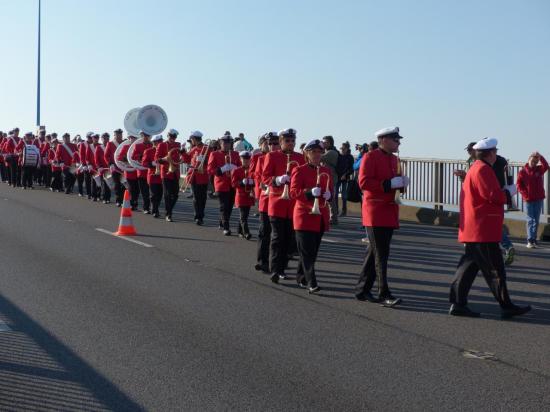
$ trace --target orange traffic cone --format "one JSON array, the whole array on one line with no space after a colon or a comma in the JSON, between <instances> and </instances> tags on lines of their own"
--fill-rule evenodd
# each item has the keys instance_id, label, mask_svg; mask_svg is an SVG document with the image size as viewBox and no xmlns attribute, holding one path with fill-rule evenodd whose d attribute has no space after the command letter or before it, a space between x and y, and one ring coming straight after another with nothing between
<instances>
[{"instance_id":1,"label":"orange traffic cone","mask_svg":"<svg viewBox=\"0 0 550 412\"><path fill-rule=\"evenodd\" d=\"M130 195L127 189L124 194L123 204L122 206L119 227L115 235L122 236L131 236L137 234L132 221L132 212L130 202Z\"/></svg>"}]
</instances>

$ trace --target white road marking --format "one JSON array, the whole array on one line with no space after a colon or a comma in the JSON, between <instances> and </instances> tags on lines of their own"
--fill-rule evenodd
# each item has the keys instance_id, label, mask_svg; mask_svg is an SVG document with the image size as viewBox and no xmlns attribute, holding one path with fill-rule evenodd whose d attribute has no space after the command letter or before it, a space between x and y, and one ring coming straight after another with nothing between
<instances>
[{"instance_id":1,"label":"white road marking","mask_svg":"<svg viewBox=\"0 0 550 412\"><path fill-rule=\"evenodd\" d=\"M103 233L108 234L117 238L131 242L139 245L144 247L151 248L155 246L140 241L127 236L117 236L116 233L100 228L96 228L95 230L96 230Z\"/></svg>"},{"instance_id":2,"label":"white road marking","mask_svg":"<svg viewBox=\"0 0 550 412\"><path fill-rule=\"evenodd\" d=\"M0 321L0 332L5 332L13 330L3 321Z\"/></svg>"}]
</instances>

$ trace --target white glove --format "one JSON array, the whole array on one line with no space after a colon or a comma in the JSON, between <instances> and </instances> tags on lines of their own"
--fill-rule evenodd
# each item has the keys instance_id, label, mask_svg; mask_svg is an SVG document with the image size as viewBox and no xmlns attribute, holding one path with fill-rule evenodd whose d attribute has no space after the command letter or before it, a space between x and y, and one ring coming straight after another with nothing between
<instances>
[{"instance_id":1,"label":"white glove","mask_svg":"<svg viewBox=\"0 0 550 412\"><path fill-rule=\"evenodd\" d=\"M325 191L327 192L324 192L322 196L323 196L323 197L327 202L331 197L331 192L329 191Z\"/></svg>"},{"instance_id":2,"label":"white glove","mask_svg":"<svg viewBox=\"0 0 550 412\"><path fill-rule=\"evenodd\" d=\"M202 162L204 159L204 155L197 155L196 157L196 161L198 162Z\"/></svg>"},{"instance_id":3,"label":"white glove","mask_svg":"<svg viewBox=\"0 0 550 412\"><path fill-rule=\"evenodd\" d=\"M59 164L60 167L63 167L64 165L63 161L62 163L61 161Z\"/></svg>"},{"instance_id":4,"label":"white glove","mask_svg":"<svg viewBox=\"0 0 550 412\"><path fill-rule=\"evenodd\" d=\"M280 186L290 182L290 178L287 174L280 176L276 177L276 179L275 181L278 186Z\"/></svg>"},{"instance_id":5,"label":"white glove","mask_svg":"<svg viewBox=\"0 0 550 412\"><path fill-rule=\"evenodd\" d=\"M152 166L155 166L155 168L158 164L158 162L154 161L151 162Z\"/></svg>"},{"instance_id":6,"label":"white glove","mask_svg":"<svg viewBox=\"0 0 550 412\"><path fill-rule=\"evenodd\" d=\"M410 178L407 176L402 176L403 178L404 187L408 187L410 183Z\"/></svg>"},{"instance_id":7,"label":"white glove","mask_svg":"<svg viewBox=\"0 0 550 412\"><path fill-rule=\"evenodd\" d=\"M243 178L241 182L242 184L243 185L248 185L248 179L244 178L244 180Z\"/></svg>"},{"instance_id":8,"label":"white glove","mask_svg":"<svg viewBox=\"0 0 550 412\"><path fill-rule=\"evenodd\" d=\"M311 189L311 192L314 197L318 197L321 196L321 188L319 187L315 187Z\"/></svg>"},{"instance_id":9,"label":"white glove","mask_svg":"<svg viewBox=\"0 0 550 412\"><path fill-rule=\"evenodd\" d=\"M404 178L401 176L397 176L391 179L391 188L393 189L406 187L405 186Z\"/></svg>"},{"instance_id":10,"label":"white glove","mask_svg":"<svg viewBox=\"0 0 550 412\"><path fill-rule=\"evenodd\" d=\"M513 196L517 194L517 188L515 184L511 184L513 185L506 185L504 186L504 190L507 190L511 196Z\"/></svg>"},{"instance_id":11,"label":"white glove","mask_svg":"<svg viewBox=\"0 0 550 412\"><path fill-rule=\"evenodd\" d=\"M221 172L224 173L231 171L237 168L237 166L233 164L226 164L220 168Z\"/></svg>"},{"instance_id":12,"label":"white glove","mask_svg":"<svg viewBox=\"0 0 550 412\"><path fill-rule=\"evenodd\" d=\"M254 185L254 179L250 178L248 178L248 185Z\"/></svg>"}]
</instances>

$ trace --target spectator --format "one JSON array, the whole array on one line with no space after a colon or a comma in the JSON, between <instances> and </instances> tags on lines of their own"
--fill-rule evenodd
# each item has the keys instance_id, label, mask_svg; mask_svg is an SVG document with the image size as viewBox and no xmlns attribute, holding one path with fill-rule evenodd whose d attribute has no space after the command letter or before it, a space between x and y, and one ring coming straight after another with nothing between
<instances>
[{"instance_id":1,"label":"spectator","mask_svg":"<svg viewBox=\"0 0 550 412\"><path fill-rule=\"evenodd\" d=\"M346 141L342 145L340 149L341 154L338 160L338 179L335 193L337 198L339 191L341 192L342 204L342 208L340 216L346 216L347 212L347 190L349 181L353 178L353 171L354 159L351 153L350 143Z\"/></svg>"},{"instance_id":2,"label":"spectator","mask_svg":"<svg viewBox=\"0 0 550 412\"><path fill-rule=\"evenodd\" d=\"M526 205L526 211L528 219L526 224L527 232L527 248L535 248L538 246L537 241L537 231L545 197L544 180L544 175L549 167L547 161L538 152L534 152L530 156L527 163L519 172L517 180L517 187Z\"/></svg>"},{"instance_id":3,"label":"spectator","mask_svg":"<svg viewBox=\"0 0 550 412\"><path fill-rule=\"evenodd\" d=\"M325 152L321 159L322 163L328 168L330 169L334 185L331 191L332 193L336 193L336 187L338 180L336 171L339 157L339 153L334 146L334 140L332 136L323 136L323 141ZM338 224L338 196L333 196L330 202L330 213L331 211L330 222L332 224Z\"/></svg>"},{"instance_id":4,"label":"spectator","mask_svg":"<svg viewBox=\"0 0 550 412\"><path fill-rule=\"evenodd\" d=\"M253 151L253 147L245 138L244 133L239 133L238 137L235 138L234 143L234 150L238 152L245 151L249 151L249 152Z\"/></svg>"},{"instance_id":5,"label":"spectator","mask_svg":"<svg viewBox=\"0 0 550 412\"><path fill-rule=\"evenodd\" d=\"M369 144L364 144L360 145L356 145L356 150L358 150L359 154L356 159L353 165L353 168L354 172L358 172L359 168L360 168L361 160L364 154L366 154L369 150Z\"/></svg>"}]
</instances>

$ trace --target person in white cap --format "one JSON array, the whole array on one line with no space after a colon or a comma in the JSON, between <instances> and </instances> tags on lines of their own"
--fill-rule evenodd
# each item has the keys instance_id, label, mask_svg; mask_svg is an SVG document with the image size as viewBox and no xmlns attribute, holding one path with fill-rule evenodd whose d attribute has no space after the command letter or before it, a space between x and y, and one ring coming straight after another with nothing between
<instances>
[{"instance_id":1,"label":"person in white cap","mask_svg":"<svg viewBox=\"0 0 550 412\"><path fill-rule=\"evenodd\" d=\"M172 215L173 209L178 199L179 192L180 166L182 162L182 151L181 144L176 141L179 132L174 129L169 129L167 141L159 144L155 155L155 161L161 165L161 177L163 182L164 200L166 213L165 220L169 222L173 222Z\"/></svg>"},{"instance_id":2,"label":"person in white cap","mask_svg":"<svg viewBox=\"0 0 550 412\"><path fill-rule=\"evenodd\" d=\"M241 160L242 166L235 169L231 172L231 179L232 187L236 190L235 203L240 212L240 218L238 232L239 237L249 240L251 236L248 224L248 218L250 213L250 209L255 203L254 187L255 187L254 179L250 165L251 159L251 153L248 151L241 151L239 154Z\"/></svg>"},{"instance_id":3,"label":"person in white cap","mask_svg":"<svg viewBox=\"0 0 550 412\"><path fill-rule=\"evenodd\" d=\"M392 307L400 303L401 299L393 297L388 286L387 271L391 241L394 230L399 228L399 206L396 200L396 190L402 190L408 186L410 180L405 176L401 176L398 169L398 158L394 155L399 149L402 137L398 126L378 130L375 135L378 140L379 148L366 154L362 159L359 174L359 185L363 192L362 217L363 224L366 228L369 241L368 249L356 287L355 294L357 300L382 303L384 307ZM378 297L374 297L371 292L375 279L378 283Z\"/></svg>"},{"instance_id":4,"label":"person in white cap","mask_svg":"<svg viewBox=\"0 0 550 412\"><path fill-rule=\"evenodd\" d=\"M163 194L163 184L160 171L160 164L154 159L159 145L163 142L163 135L156 135L151 139L153 146L145 150L144 153L142 162L143 166L148 168L148 174L147 181L149 185L152 210L152 215L155 219L160 217L159 208Z\"/></svg>"},{"instance_id":5,"label":"person in white cap","mask_svg":"<svg viewBox=\"0 0 550 412\"><path fill-rule=\"evenodd\" d=\"M187 184L191 186L193 198L194 216L194 220L197 225L204 225L203 221L205 214L209 176L207 170L208 159L212 150L209 144L208 148L202 141L203 133L195 129L190 135L189 139L193 148L188 153L190 168L186 176Z\"/></svg>"},{"instance_id":6,"label":"person in white cap","mask_svg":"<svg viewBox=\"0 0 550 412\"><path fill-rule=\"evenodd\" d=\"M530 306L517 306L512 303L507 288L505 266L499 243L502 237L502 228L504 217L504 205L507 201L507 194L514 196L517 192L515 185L505 185L502 190L493 168L495 162L497 158L497 139L487 138L480 141L473 146L477 159L467 173L462 187L460 199L460 219L458 240L465 245L464 253L460 259L450 291L450 315L472 317L479 317L480 314L469 309L467 305L467 299L469 291L478 272L481 271L490 289L501 308L501 318L509 318L526 313L530 310Z\"/></svg>"}]
</instances>

